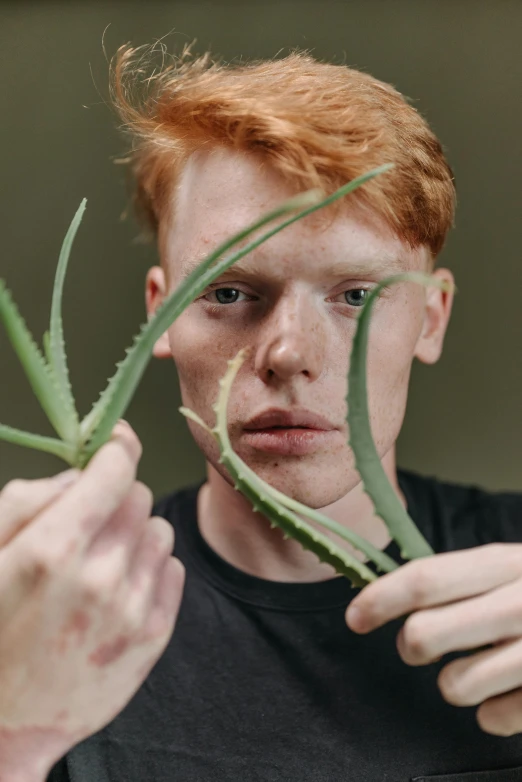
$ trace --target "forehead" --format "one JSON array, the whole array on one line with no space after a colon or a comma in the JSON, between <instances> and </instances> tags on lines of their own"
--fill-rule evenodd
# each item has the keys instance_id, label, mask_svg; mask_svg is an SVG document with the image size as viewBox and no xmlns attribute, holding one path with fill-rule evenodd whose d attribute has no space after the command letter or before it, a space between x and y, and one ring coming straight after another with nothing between
<instances>
[{"instance_id":1,"label":"forehead","mask_svg":"<svg viewBox=\"0 0 522 782\"><path fill-rule=\"evenodd\" d=\"M160 253L170 272L178 279L185 276L217 245L296 193L274 168L270 168L261 157L221 148L192 156L188 161L173 192L169 217L160 228ZM240 264L251 266L261 259L266 266L267 256L295 263L300 259L320 265L322 257L339 262L343 256L354 265L363 266L367 262L379 262L383 267L400 257L404 268L418 266L419 250L413 251L397 237L375 216L361 214L359 210L352 210L348 208L334 215L322 209L286 228L232 267L237 270Z\"/></svg>"}]
</instances>

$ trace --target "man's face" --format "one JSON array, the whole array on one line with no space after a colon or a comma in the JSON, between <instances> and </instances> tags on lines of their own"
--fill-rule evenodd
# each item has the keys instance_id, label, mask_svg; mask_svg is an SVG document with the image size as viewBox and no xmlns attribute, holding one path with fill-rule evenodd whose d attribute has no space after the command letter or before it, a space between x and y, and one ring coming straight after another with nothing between
<instances>
[{"instance_id":1,"label":"man's face","mask_svg":"<svg viewBox=\"0 0 522 782\"><path fill-rule=\"evenodd\" d=\"M215 425L214 405L228 363L244 345L252 347L232 386L228 410L229 435L233 449L259 476L278 489L314 508L325 507L348 493L360 480L349 445L346 418L347 371L357 316L367 291L388 275L401 270L428 269L429 254L426 248L411 250L376 220L370 222L355 211L332 215L320 211L283 230L233 266L182 313L156 345L154 356L174 359L179 377L183 405L195 411L211 428ZM296 193L275 172L255 157L222 149L191 158L184 171L177 191L173 219L160 227L159 245L163 263L169 271L169 286L159 266L148 271L147 282L147 305L150 313L179 284L185 275L219 243ZM414 355L429 364L438 359L452 303L447 294L411 283L398 283L385 292L373 308L368 355L368 390L372 431L380 457L392 454L404 417L410 371ZM298 407L326 416L336 430L317 438L307 454L278 454L254 446L244 427L249 418L273 407L289 410ZM189 419L187 424L207 460L231 484L231 480L219 460L219 450L214 438Z\"/></svg>"}]
</instances>

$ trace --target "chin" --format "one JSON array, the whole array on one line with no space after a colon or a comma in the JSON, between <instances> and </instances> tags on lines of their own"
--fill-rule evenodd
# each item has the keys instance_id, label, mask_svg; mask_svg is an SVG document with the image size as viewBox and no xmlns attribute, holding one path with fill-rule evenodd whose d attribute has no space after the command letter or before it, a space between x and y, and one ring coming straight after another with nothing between
<instances>
[{"instance_id":1,"label":"chin","mask_svg":"<svg viewBox=\"0 0 522 782\"><path fill-rule=\"evenodd\" d=\"M237 443L231 442L234 451L260 478L274 488L293 499L314 509L323 508L338 501L360 483L360 477L355 468L352 452L346 443L342 452L318 453L312 455L291 457L264 453L240 448ZM197 441L207 461L229 486L234 487L234 482L223 464L219 462L220 454L216 441L210 442L207 434L200 429Z\"/></svg>"},{"instance_id":2,"label":"chin","mask_svg":"<svg viewBox=\"0 0 522 782\"><path fill-rule=\"evenodd\" d=\"M300 457L301 461L295 461L291 464L285 464L282 460L271 465L267 464L251 467L266 483L295 500L313 509L320 509L332 504L343 498L360 482L360 478L355 469L351 470L348 465L344 466L337 460L334 466L329 459L322 463L320 459L311 460L307 459L308 463L303 462L305 457Z\"/></svg>"}]
</instances>

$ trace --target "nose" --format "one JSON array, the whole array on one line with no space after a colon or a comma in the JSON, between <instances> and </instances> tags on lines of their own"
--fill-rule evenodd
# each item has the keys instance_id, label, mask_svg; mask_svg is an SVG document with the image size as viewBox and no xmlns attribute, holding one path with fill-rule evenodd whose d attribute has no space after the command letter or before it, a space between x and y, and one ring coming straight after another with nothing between
<instances>
[{"instance_id":1,"label":"nose","mask_svg":"<svg viewBox=\"0 0 522 782\"><path fill-rule=\"evenodd\" d=\"M274 377L282 381L288 381L294 376L303 375L310 381L316 380L323 372L327 334L326 329L325 316L318 308L318 303L313 301L313 297L304 291L296 292L282 296L272 311L265 319L259 333L255 362L256 373L267 383Z\"/></svg>"}]
</instances>

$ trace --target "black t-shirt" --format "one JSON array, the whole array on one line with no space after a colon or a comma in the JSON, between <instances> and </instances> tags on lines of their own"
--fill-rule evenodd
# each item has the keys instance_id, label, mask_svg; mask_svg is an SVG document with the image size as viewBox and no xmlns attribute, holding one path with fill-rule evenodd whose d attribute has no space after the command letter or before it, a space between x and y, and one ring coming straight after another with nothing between
<instances>
[{"instance_id":1,"label":"black t-shirt","mask_svg":"<svg viewBox=\"0 0 522 782\"><path fill-rule=\"evenodd\" d=\"M511 737L492 736L479 729L475 714L478 707L456 707L445 702L436 684L437 674L448 661L472 652L455 652L428 666L406 666L397 653L395 639L404 619L394 621L366 635L356 635L346 625L343 613L357 592L343 576L317 583L285 583L268 581L244 573L220 558L202 538L197 523L196 498L202 482L165 497L157 503L152 513L166 517L176 529L175 553L187 567L185 589L176 628L168 646L132 700L108 726L71 749L52 771L47 782L369 782L522 782L522 733ZM424 477L410 471L398 470L398 477L410 514L437 553L497 542L522 542L522 493L498 493ZM398 547L393 541L385 551L402 565Z\"/></svg>"}]
</instances>

